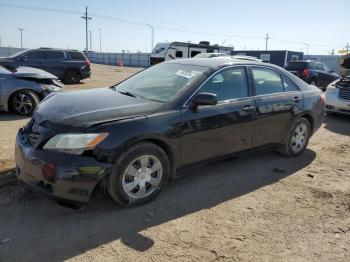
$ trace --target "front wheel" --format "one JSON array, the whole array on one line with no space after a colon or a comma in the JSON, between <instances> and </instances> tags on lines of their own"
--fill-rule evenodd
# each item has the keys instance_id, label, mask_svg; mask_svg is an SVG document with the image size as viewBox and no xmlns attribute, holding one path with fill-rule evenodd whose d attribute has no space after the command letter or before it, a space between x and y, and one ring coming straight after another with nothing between
<instances>
[{"instance_id":1,"label":"front wheel","mask_svg":"<svg viewBox=\"0 0 350 262\"><path fill-rule=\"evenodd\" d=\"M311 136L311 126L309 121L305 118L300 118L299 120L295 122L291 129L287 142L283 145L280 151L285 155L291 157L295 157L301 155L305 150L308 144L310 136Z\"/></svg>"},{"instance_id":2,"label":"front wheel","mask_svg":"<svg viewBox=\"0 0 350 262\"><path fill-rule=\"evenodd\" d=\"M158 146L152 143L140 143L129 148L117 158L112 172L108 180L108 192L115 201L121 205L126 207L130 207L145 203L156 197L164 187L169 178L170 170L170 164L166 153Z\"/></svg>"}]
</instances>

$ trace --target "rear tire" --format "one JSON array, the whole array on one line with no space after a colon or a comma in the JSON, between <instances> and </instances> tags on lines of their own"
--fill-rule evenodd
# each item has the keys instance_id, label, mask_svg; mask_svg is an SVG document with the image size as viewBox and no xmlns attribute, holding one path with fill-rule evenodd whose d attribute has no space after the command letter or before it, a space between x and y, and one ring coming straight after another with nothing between
<instances>
[{"instance_id":1,"label":"rear tire","mask_svg":"<svg viewBox=\"0 0 350 262\"><path fill-rule=\"evenodd\" d=\"M311 127L310 123L307 119L302 117L303 118L298 119L293 125L289 133L287 142L281 147L279 151L284 155L290 157L296 157L302 154L305 150L308 144L310 136L311 136Z\"/></svg>"},{"instance_id":2,"label":"rear tire","mask_svg":"<svg viewBox=\"0 0 350 262\"><path fill-rule=\"evenodd\" d=\"M64 83L67 84L76 84L80 82L81 78L79 72L75 70L71 69L70 69L66 71L64 78Z\"/></svg>"},{"instance_id":3,"label":"rear tire","mask_svg":"<svg viewBox=\"0 0 350 262\"><path fill-rule=\"evenodd\" d=\"M133 207L147 202L155 198L162 190L168 181L170 173L170 165L168 157L162 148L152 143L144 142L130 147L116 159L113 170L108 178L108 184L107 189L112 198L119 204L124 207Z\"/></svg>"},{"instance_id":4,"label":"rear tire","mask_svg":"<svg viewBox=\"0 0 350 262\"><path fill-rule=\"evenodd\" d=\"M32 91L28 90L22 90L15 93L10 97L10 102L9 100L10 109L15 113L24 116L28 116L32 115L36 107L40 102L40 100L37 94Z\"/></svg>"}]
</instances>

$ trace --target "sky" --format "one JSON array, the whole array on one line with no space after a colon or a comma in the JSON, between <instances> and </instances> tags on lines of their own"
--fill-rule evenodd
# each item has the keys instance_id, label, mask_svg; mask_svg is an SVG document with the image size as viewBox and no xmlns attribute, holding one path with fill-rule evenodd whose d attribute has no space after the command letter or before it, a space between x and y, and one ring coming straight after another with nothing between
<instances>
[{"instance_id":1,"label":"sky","mask_svg":"<svg viewBox=\"0 0 350 262\"><path fill-rule=\"evenodd\" d=\"M0 0L0 30L1 46L20 47L20 31L16 28L24 28L23 35L23 48L53 47L83 50L85 46L85 21L81 18L87 5L91 20L89 20L89 29L92 35L92 50L99 51L99 29L101 29L101 46L103 52L120 52L124 50L131 52L149 52L151 48L151 28L147 24L153 25L154 30L154 44L161 42L181 41L185 42L190 41L194 43L204 40L228 46L232 45L237 50L265 50L265 36L269 33L268 50L290 50L306 52L309 45L309 54L330 54L333 48L336 53L350 42L349 26L350 22L350 0L283 0L223 0L219 1L199 0L69 0Z\"/></svg>"}]
</instances>

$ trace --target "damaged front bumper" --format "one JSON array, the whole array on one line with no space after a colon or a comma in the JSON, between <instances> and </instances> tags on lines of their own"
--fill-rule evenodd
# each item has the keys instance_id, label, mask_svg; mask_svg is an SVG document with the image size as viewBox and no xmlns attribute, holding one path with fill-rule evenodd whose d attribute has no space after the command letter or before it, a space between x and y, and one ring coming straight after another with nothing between
<instances>
[{"instance_id":1,"label":"damaged front bumper","mask_svg":"<svg viewBox=\"0 0 350 262\"><path fill-rule=\"evenodd\" d=\"M15 150L15 156L17 176L20 181L31 188L55 199L67 200L77 202L88 202L96 186L112 169L112 164L100 162L89 156L80 156L70 155L58 152L49 151L40 149L36 149L27 144L23 130L20 130L17 136Z\"/></svg>"}]
</instances>

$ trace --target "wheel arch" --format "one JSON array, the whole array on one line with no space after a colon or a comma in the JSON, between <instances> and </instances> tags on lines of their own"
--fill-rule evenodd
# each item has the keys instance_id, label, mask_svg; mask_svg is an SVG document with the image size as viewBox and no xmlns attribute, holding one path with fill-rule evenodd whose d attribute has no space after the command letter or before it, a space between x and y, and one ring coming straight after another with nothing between
<instances>
[{"instance_id":1,"label":"wheel arch","mask_svg":"<svg viewBox=\"0 0 350 262\"><path fill-rule=\"evenodd\" d=\"M299 117L301 118L305 118L309 121L311 128L311 134L313 133L314 129L314 120L311 114L307 113L304 114Z\"/></svg>"}]
</instances>

